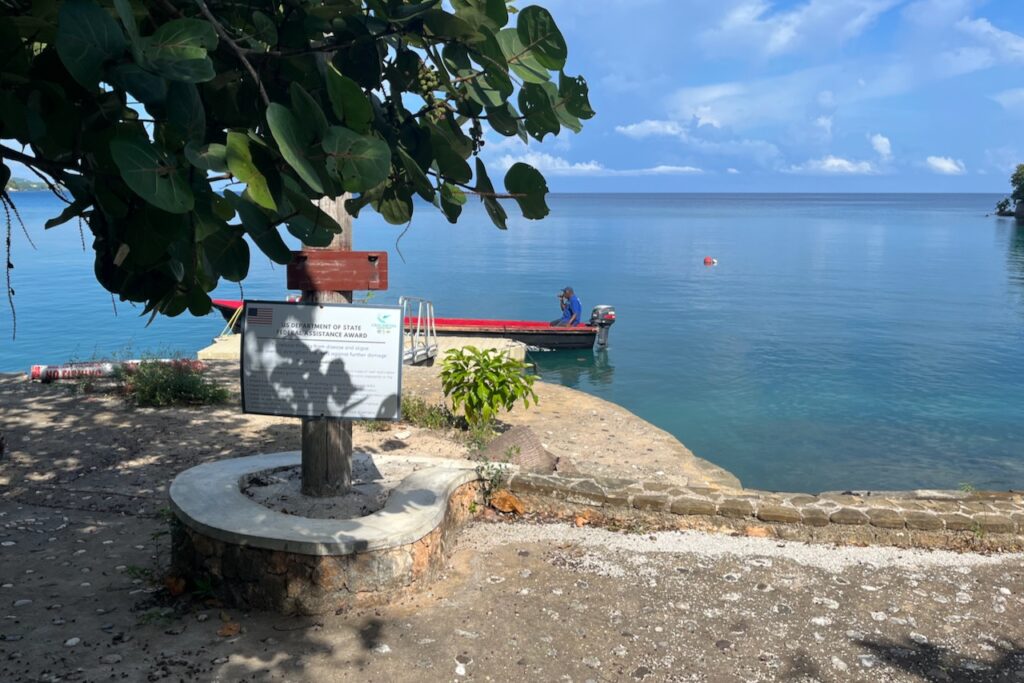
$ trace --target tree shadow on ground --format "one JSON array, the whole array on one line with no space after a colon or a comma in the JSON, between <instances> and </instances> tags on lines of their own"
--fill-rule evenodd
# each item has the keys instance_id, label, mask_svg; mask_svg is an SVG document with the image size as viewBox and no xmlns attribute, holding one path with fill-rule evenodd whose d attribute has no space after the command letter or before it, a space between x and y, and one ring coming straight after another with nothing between
<instances>
[{"instance_id":1,"label":"tree shadow on ground","mask_svg":"<svg viewBox=\"0 0 1024 683\"><path fill-rule=\"evenodd\" d=\"M930 643L919 643L908 638L902 641L884 640L860 640L859 644L869 650L882 662L928 681L940 681L982 683L1007 683L1020 681L1024 675L1024 647L1018 642L983 637L994 654L990 659L984 660L960 654L948 648Z\"/></svg>"},{"instance_id":2,"label":"tree shadow on ground","mask_svg":"<svg viewBox=\"0 0 1024 683\"><path fill-rule=\"evenodd\" d=\"M44 670L70 672L82 666L89 681L119 675L135 680L171 674L172 678L243 680L270 670L286 673L286 680L312 680L303 670L301 659L327 657L343 667L364 667L389 630L372 610L328 617L287 617L259 611L247 612L194 596L150 600L169 590L162 585L163 573L170 565L167 525L167 488L178 473L201 463L261 453L299 450L300 430L295 420L242 414L238 408L238 364L211 365L209 375L235 391L233 398L222 406L156 409L132 407L113 394L83 394L57 384L42 385L11 376L0 376L0 429L7 442L5 458L0 464L0 507L7 523L29 525L18 541L18 554L5 561L0 578L38 576L50 601L66 605L89 648L53 649L51 640L37 636L42 630L59 628L49 623L53 613L41 608L39 617L9 624L3 634L20 640L28 655L11 666L9 680L36 680ZM221 610L245 630L235 638L219 635ZM90 575L84 577L76 563L53 561L54 556L89 563ZM124 653L123 662L107 665L99 661L100 655ZM141 658L139 649L160 642L160 654ZM45 525L46 533L35 531L33 525Z\"/></svg>"}]
</instances>

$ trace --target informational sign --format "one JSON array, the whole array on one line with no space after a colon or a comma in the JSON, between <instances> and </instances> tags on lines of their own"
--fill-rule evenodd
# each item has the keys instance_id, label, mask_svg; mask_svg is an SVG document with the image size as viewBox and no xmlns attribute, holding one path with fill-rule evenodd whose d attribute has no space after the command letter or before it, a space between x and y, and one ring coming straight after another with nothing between
<instances>
[{"instance_id":1,"label":"informational sign","mask_svg":"<svg viewBox=\"0 0 1024 683\"><path fill-rule=\"evenodd\" d=\"M293 417L397 420L400 416L403 320L401 308L336 304L305 304L257 301L246 301L243 313L241 366L243 412Z\"/></svg>"}]
</instances>

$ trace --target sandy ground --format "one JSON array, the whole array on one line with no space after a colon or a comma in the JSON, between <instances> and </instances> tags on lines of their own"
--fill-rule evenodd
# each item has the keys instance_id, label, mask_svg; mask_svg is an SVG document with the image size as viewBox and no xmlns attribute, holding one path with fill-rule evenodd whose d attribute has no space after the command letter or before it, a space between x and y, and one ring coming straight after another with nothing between
<instances>
[{"instance_id":1,"label":"sandy ground","mask_svg":"<svg viewBox=\"0 0 1024 683\"><path fill-rule=\"evenodd\" d=\"M80 394L0 379L0 428L8 443L0 469L0 681L237 681L241 680L332 681L1024 681L1024 555L979 556L864 548L837 548L693 533L625 534L573 526L478 521L464 531L441 579L392 606L314 618L293 618L221 608L201 594L172 598L162 580L169 557L166 487L177 471L217 458L297 448L298 430L293 421L240 415L234 409L168 410L128 409L116 398ZM356 432L357 445L369 450L452 456L457 447L442 436L398 426L389 432ZM573 441L559 433L548 447L570 451Z\"/></svg>"}]
</instances>

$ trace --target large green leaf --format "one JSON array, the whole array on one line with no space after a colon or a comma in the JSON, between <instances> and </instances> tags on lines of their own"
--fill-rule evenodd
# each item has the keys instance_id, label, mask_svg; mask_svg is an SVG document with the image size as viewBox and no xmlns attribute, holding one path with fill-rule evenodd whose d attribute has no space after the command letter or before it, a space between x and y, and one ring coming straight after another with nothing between
<instances>
[{"instance_id":1,"label":"large green leaf","mask_svg":"<svg viewBox=\"0 0 1024 683\"><path fill-rule=\"evenodd\" d=\"M431 10L422 15L423 23L428 35L446 39L468 42L474 42L479 39L479 35L471 24L457 16L441 10Z\"/></svg>"},{"instance_id":2,"label":"large green leaf","mask_svg":"<svg viewBox=\"0 0 1024 683\"><path fill-rule=\"evenodd\" d=\"M127 41L121 28L109 13L90 0L65 0L59 11L56 41L57 52L66 69L78 83L89 89L95 89L101 79L104 65L120 57L127 47Z\"/></svg>"},{"instance_id":3,"label":"large green leaf","mask_svg":"<svg viewBox=\"0 0 1024 683\"><path fill-rule=\"evenodd\" d=\"M201 59L207 56L207 51L217 48L218 39L215 29L208 21L189 18L180 18L164 23L150 36L146 49L147 56L153 59L163 59L171 61Z\"/></svg>"},{"instance_id":4,"label":"large green leaf","mask_svg":"<svg viewBox=\"0 0 1024 683\"><path fill-rule=\"evenodd\" d=\"M441 185L440 200L440 207L445 216L450 223L456 223L467 200L465 193L458 187L449 183L445 183Z\"/></svg>"},{"instance_id":5,"label":"large green leaf","mask_svg":"<svg viewBox=\"0 0 1024 683\"><path fill-rule=\"evenodd\" d=\"M162 77L147 71L135 63L122 63L106 71L105 80L116 87L125 90L137 100L145 105L154 106L164 105L168 92L168 82Z\"/></svg>"},{"instance_id":6,"label":"large green leaf","mask_svg":"<svg viewBox=\"0 0 1024 683\"><path fill-rule=\"evenodd\" d=\"M307 184L312 189L318 193L323 193L323 188L314 165L307 155L308 148L311 141L308 128L304 129L295 116L287 107L276 103L271 103L266 113L269 126L273 136L285 160Z\"/></svg>"},{"instance_id":7,"label":"large green leaf","mask_svg":"<svg viewBox=\"0 0 1024 683\"><path fill-rule=\"evenodd\" d=\"M257 245L271 260L282 265L288 264L292 258L292 254L278 232L264 212L256 205L230 191L225 191L225 197L231 202L238 214L246 231Z\"/></svg>"},{"instance_id":8,"label":"large green leaf","mask_svg":"<svg viewBox=\"0 0 1024 683\"><path fill-rule=\"evenodd\" d=\"M273 20L263 13L259 11L254 11L252 16L253 24L256 30L253 37L266 46L272 46L277 44L278 40L278 34L277 27Z\"/></svg>"},{"instance_id":9,"label":"large green leaf","mask_svg":"<svg viewBox=\"0 0 1024 683\"><path fill-rule=\"evenodd\" d=\"M425 12L434 8L439 5L441 0L423 0L422 2L403 5L387 10L388 18L399 23L404 23L421 15Z\"/></svg>"},{"instance_id":10,"label":"large green leaf","mask_svg":"<svg viewBox=\"0 0 1024 683\"><path fill-rule=\"evenodd\" d=\"M508 23L508 11L504 0L452 0L452 5L456 11L456 15L464 20L472 26L478 29L482 26L495 31L499 30Z\"/></svg>"},{"instance_id":11,"label":"large green leaf","mask_svg":"<svg viewBox=\"0 0 1024 683\"><path fill-rule=\"evenodd\" d=\"M403 187L388 183L378 197L374 198L372 204L375 209L389 224L396 225L406 224L411 220L413 213L413 205L411 193L404 191Z\"/></svg>"},{"instance_id":12,"label":"large green leaf","mask_svg":"<svg viewBox=\"0 0 1024 683\"><path fill-rule=\"evenodd\" d=\"M193 83L177 82L172 82L169 86L166 106L168 123L177 127L182 134L185 141L199 144L204 141L206 130L206 118L204 106L200 98L198 89Z\"/></svg>"},{"instance_id":13,"label":"large green leaf","mask_svg":"<svg viewBox=\"0 0 1024 683\"><path fill-rule=\"evenodd\" d=\"M497 107L487 107L486 112L487 120L491 127L497 132L507 137L516 136L519 132L518 112L507 102L501 106Z\"/></svg>"},{"instance_id":14,"label":"large green leaf","mask_svg":"<svg viewBox=\"0 0 1024 683\"><path fill-rule=\"evenodd\" d=\"M558 71L564 67L567 56L567 46L562 35L549 11L539 6L529 6L519 12L517 22L517 33L521 43L528 48L536 60L543 66L550 70Z\"/></svg>"},{"instance_id":15,"label":"large green leaf","mask_svg":"<svg viewBox=\"0 0 1024 683\"><path fill-rule=\"evenodd\" d=\"M145 40L143 54L153 68L168 79L195 83L209 81L215 74L212 61L207 57L207 52L216 48L218 40L215 30L209 22L197 19L184 18L172 20L160 26L154 34Z\"/></svg>"},{"instance_id":16,"label":"large green leaf","mask_svg":"<svg viewBox=\"0 0 1024 683\"><path fill-rule=\"evenodd\" d=\"M579 119L589 119L596 115L589 102L589 88L586 80L583 76L571 77L561 71L559 80L558 93L559 100L564 103L566 111Z\"/></svg>"},{"instance_id":17,"label":"large green leaf","mask_svg":"<svg viewBox=\"0 0 1024 683\"><path fill-rule=\"evenodd\" d=\"M202 170L220 172L228 171L227 160L226 162L227 149L225 145L214 143L200 146L190 141L184 149L185 158L194 166Z\"/></svg>"},{"instance_id":18,"label":"large green leaf","mask_svg":"<svg viewBox=\"0 0 1024 683\"><path fill-rule=\"evenodd\" d=\"M545 201L545 197L549 190L543 175L533 167L520 162L512 165L506 174L504 181L506 190L513 195L525 218L535 220L541 219L548 215L550 211Z\"/></svg>"},{"instance_id":19,"label":"large green leaf","mask_svg":"<svg viewBox=\"0 0 1024 683\"><path fill-rule=\"evenodd\" d=\"M295 180L285 176L283 184L284 201L288 204L283 210L296 214L288 223L289 231L307 245L317 247L327 246L333 240L334 236L342 232L341 226L315 203L309 199Z\"/></svg>"},{"instance_id":20,"label":"large green leaf","mask_svg":"<svg viewBox=\"0 0 1024 683\"><path fill-rule=\"evenodd\" d=\"M205 238L201 243L204 253L212 266L220 276L230 281L239 282L244 279L248 272L250 263L250 249L243 236L243 231L224 225L224 229L216 231Z\"/></svg>"},{"instance_id":21,"label":"large green leaf","mask_svg":"<svg viewBox=\"0 0 1024 683\"><path fill-rule=\"evenodd\" d=\"M229 132L227 136L226 155L226 163L231 174L247 185L247 190L249 194L257 204L271 210L276 210L277 206L269 189L266 179L253 162L247 135L237 132Z\"/></svg>"},{"instance_id":22,"label":"large green leaf","mask_svg":"<svg viewBox=\"0 0 1024 683\"><path fill-rule=\"evenodd\" d=\"M123 25L132 43L136 43L140 41L140 37L133 9L130 0L114 0L113 3L115 10Z\"/></svg>"},{"instance_id":23,"label":"large green leaf","mask_svg":"<svg viewBox=\"0 0 1024 683\"><path fill-rule=\"evenodd\" d=\"M513 85L507 75L502 79L503 74L498 70L494 70L492 78L489 73L477 68L471 63L468 50L460 44L454 44L445 47L443 54L444 63L448 70L461 81L461 85L475 102L485 107L494 107L499 106L513 93Z\"/></svg>"},{"instance_id":24,"label":"large green leaf","mask_svg":"<svg viewBox=\"0 0 1024 683\"><path fill-rule=\"evenodd\" d=\"M486 171L486 169L481 159L477 156L476 163L476 192L478 192L488 214L494 224L499 228L503 230L507 229L507 214L505 210L494 195L496 194L493 185Z\"/></svg>"},{"instance_id":25,"label":"large green leaf","mask_svg":"<svg viewBox=\"0 0 1024 683\"><path fill-rule=\"evenodd\" d=\"M377 186L386 179L390 170L391 158L389 144L379 139L362 135L343 127L333 126L329 128L322 144L323 149L332 161L337 172L340 176L345 190L349 192L362 192Z\"/></svg>"},{"instance_id":26,"label":"large green leaf","mask_svg":"<svg viewBox=\"0 0 1024 683\"><path fill-rule=\"evenodd\" d=\"M397 150L399 158L408 178L410 183L416 192L424 199L428 201L433 201L435 195L435 191L424 171L415 160L402 148L398 146Z\"/></svg>"},{"instance_id":27,"label":"large green leaf","mask_svg":"<svg viewBox=\"0 0 1024 683\"><path fill-rule=\"evenodd\" d=\"M497 35L497 39L508 64L515 73L526 82L541 83L550 80L549 69L537 59L535 53L522 43L516 29L503 29Z\"/></svg>"},{"instance_id":28,"label":"large green leaf","mask_svg":"<svg viewBox=\"0 0 1024 683\"><path fill-rule=\"evenodd\" d=\"M293 82L290 87L291 109L297 119L306 127L312 127L312 138L319 140L325 134L329 124L318 102L297 82Z\"/></svg>"},{"instance_id":29,"label":"large green leaf","mask_svg":"<svg viewBox=\"0 0 1024 683\"><path fill-rule=\"evenodd\" d=\"M552 83L543 84L527 83L521 89L519 93L519 108L525 118L524 123L526 129L532 137L540 141L549 133L557 135L561 129L558 117L553 107L552 97L557 94Z\"/></svg>"},{"instance_id":30,"label":"large green leaf","mask_svg":"<svg viewBox=\"0 0 1024 683\"><path fill-rule=\"evenodd\" d=\"M354 131L361 133L367 132L373 119L373 113L371 104L362 90L356 82L340 73L332 64L327 64L326 79L328 94L334 112L339 121Z\"/></svg>"},{"instance_id":31,"label":"large green leaf","mask_svg":"<svg viewBox=\"0 0 1024 683\"><path fill-rule=\"evenodd\" d=\"M170 213L186 213L193 208L194 200L191 188L176 168L153 143L132 137L118 137L111 142L110 151L122 178L132 191L151 204Z\"/></svg>"}]
</instances>

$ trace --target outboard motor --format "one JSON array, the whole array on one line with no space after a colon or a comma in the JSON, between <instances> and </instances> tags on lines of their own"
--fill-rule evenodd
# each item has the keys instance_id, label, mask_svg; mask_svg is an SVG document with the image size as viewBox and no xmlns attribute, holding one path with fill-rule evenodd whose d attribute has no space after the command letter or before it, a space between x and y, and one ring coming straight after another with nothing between
<instances>
[{"instance_id":1,"label":"outboard motor","mask_svg":"<svg viewBox=\"0 0 1024 683\"><path fill-rule=\"evenodd\" d=\"M593 308L589 324L597 328L596 346L603 347L607 345L609 329L614 323L616 319L616 315L614 307L609 305L598 305Z\"/></svg>"}]
</instances>

